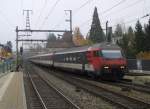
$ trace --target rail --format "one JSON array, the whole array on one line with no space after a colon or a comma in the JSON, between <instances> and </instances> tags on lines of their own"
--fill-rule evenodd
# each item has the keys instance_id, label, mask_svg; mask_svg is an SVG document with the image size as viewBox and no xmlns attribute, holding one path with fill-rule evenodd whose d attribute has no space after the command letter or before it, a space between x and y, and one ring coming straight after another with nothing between
<instances>
[{"instance_id":1,"label":"rail","mask_svg":"<svg viewBox=\"0 0 150 109\"><path fill-rule=\"evenodd\" d=\"M52 107L56 109L60 109L60 105L61 106L66 109L81 109L77 106L72 102L56 88L48 83L45 79L42 79L37 73L35 78L35 75L32 79L32 73L31 75L28 71L28 74L34 89L41 103L43 108L46 109L48 109ZM55 102L55 103L51 103L52 100L49 99L52 99L53 97L53 102ZM52 104L55 104L56 102L56 105L55 106ZM52 96L50 93L50 92L53 94ZM50 101L47 101L48 100Z\"/></svg>"},{"instance_id":2,"label":"rail","mask_svg":"<svg viewBox=\"0 0 150 109\"><path fill-rule=\"evenodd\" d=\"M66 76L62 75L64 76L60 76L57 72L57 74L55 73L50 73L53 74L55 76L68 82L71 84L72 84L86 91L102 98L103 98L108 101L112 103L113 104L115 104L122 108L129 109L146 109L150 107L150 104L149 103L145 103L144 101L139 100L132 97L129 97L118 93L104 88L100 86L98 86L86 81L86 83L84 80L75 78L76 77L72 77L68 75L66 79Z\"/></svg>"}]
</instances>

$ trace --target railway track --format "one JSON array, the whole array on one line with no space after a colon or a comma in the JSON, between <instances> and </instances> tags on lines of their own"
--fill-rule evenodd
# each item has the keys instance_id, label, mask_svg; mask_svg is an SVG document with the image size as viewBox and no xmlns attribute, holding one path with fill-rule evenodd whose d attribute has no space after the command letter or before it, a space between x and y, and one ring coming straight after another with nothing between
<instances>
[{"instance_id":1,"label":"railway track","mask_svg":"<svg viewBox=\"0 0 150 109\"><path fill-rule=\"evenodd\" d=\"M95 84L90 82L87 80L82 79L70 76L70 75L63 74L63 75L58 73L50 72L52 74L57 77L66 81L74 85L80 89L86 90L86 91L104 99L107 101L111 102L111 103L116 105L120 107L120 108L127 109L149 109L150 107L150 103L147 103L143 101L138 100L138 99L126 96L122 94L120 94L111 90L111 89L109 90L100 86L95 85Z\"/></svg>"},{"instance_id":2,"label":"railway track","mask_svg":"<svg viewBox=\"0 0 150 109\"><path fill-rule=\"evenodd\" d=\"M24 76L24 85L25 89L26 99L27 109L42 109L42 105L40 101L39 100L39 99L34 90L29 78L27 74L27 73L24 72L23 74Z\"/></svg>"},{"instance_id":3,"label":"railway track","mask_svg":"<svg viewBox=\"0 0 150 109\"><path fill-rule=\"evenodd\" d=\"M134 90L138 91L144 93L142 92L149 94L150 94L150 86L147 85L143 85L130 82L122 81L120 81L116 83L107 83L109 84L121 87L123 87Z\"/></svg>"},{"instance_id":4,"label":"railway track","mask_svg":"<svg viewBox=\"0 0 150 109\"><path fill-rule=\"evenodd\" d=\"M150 94L150 84L145 85L147 84L143 85L145 84L142 85L142 84L133 83L132 80L128 79L124 79L120 81L112 82L105 81L101 80L94 80L88 77L83 76L79 75L77 75L72 73L70 74L69 75L81 78L89 80L96 81L106 84L120 87L122 88L126 88L130 90L130 89L133 90L138 91L144 93Z\"/></svg>"},{"instance_id":5,"label":"railway track","mask_svg":"<svg viewBox=\"0 0 150 109\"><path fill-rule=\"evenodd\" d=\"M29 73L27 74L30 80L30 87L32 84L32 89L33 89L31 93L34 95L30 101L31 104L32 101L32 106L30 105L30 109L80 109L79 107L74 104L68 99L60 92L53 86L49 84L38 75L36 74L31 73L27 72Z\"/></svg>"}]
</instances>

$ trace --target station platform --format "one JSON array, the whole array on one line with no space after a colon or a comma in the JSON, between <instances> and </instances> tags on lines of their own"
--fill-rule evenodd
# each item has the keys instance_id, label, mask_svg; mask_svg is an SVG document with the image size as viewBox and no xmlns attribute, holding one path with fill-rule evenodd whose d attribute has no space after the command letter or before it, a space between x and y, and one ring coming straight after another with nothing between
<instances>
[{"instance_id":1,"label":"station platform","mask_svg":"<svg viewBox=\"0 0 150 109\"><path fill-rule=\"evenodd\" d=\"M23 73L21 72L12 72L4 74L0 73L0 109L27 109L26 104L26 99L24 89L23 77Z\"/></svg>"}]
</instances>

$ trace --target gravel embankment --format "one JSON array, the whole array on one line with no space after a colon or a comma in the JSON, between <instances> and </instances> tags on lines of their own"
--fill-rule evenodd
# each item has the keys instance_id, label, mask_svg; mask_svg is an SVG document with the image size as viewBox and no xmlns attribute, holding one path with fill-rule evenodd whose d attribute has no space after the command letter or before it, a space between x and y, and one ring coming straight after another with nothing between
<instances>
[{"instance_id":1,"label":"gravel embankment","mask_svg":"<svg viewBox=\"0 0 150 109\"><path fill-rule=\"evenodd\" d=\"M81 91L77 91L79 90L74 86L54 76L44 71L39 68L35 67L36 71L44 78L46 79L56 87L66 96L70 99L77 105L82 109L117 109L117 107L111 104L106 102L102 99L98 97L91 95L93 94L88 93L81 89L78 89Z\"/></svg>"}]
</instances>

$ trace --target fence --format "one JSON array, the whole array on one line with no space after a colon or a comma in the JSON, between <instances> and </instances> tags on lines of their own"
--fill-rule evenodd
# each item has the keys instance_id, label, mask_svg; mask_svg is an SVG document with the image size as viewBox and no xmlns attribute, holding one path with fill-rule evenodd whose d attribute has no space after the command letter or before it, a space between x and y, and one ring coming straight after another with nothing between
<instances>
[{"instance_id":1,"label":"fence","mask_svg":"<svg viewBox=\"0 0 150 109\"><path fill-rule=\"evenodd\" d=\"M141 70L150 71L150 60L144 60L132 59L128 59L127 61L129 70Z\"/></svg>"},{"instance_id":2,"label":"fence","mask_svg":"<svg viewBox=\"0 0 150 109\"><path fill-rule=\"evenodd\" d=\"M7 60L3 62L0 62L0 73L4 73L9 72L15 70L15 61L11 60Z\"/></svg>"}]
</instances>

